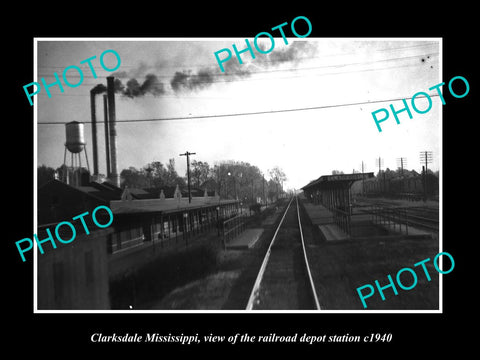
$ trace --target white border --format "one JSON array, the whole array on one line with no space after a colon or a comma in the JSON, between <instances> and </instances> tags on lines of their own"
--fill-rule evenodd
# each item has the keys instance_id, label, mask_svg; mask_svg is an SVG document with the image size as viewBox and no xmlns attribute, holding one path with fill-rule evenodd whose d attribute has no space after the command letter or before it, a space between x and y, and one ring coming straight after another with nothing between
<instances>
[{"instance_id":1,"label":"white border","mask_svg":"<svg viewBox=\"0 0 480 360\"><path fill-rule=\"evenodd\" d=\"M156 314L160 313L167 314L239 314L331 314L411 314L443 314L443 276L439 273L439 310L314 310L134 310L46 310L38 310L37 275L38 247L34 246L33 257L33 314L69 314L73 313L84 314L88 313L97 314L134 314L145 313ZM34 46L33 81L38 82L37 62L38 58L38 49L37 45L39 41L122 41L215 41L238 40L238 37L234 38L176 38L172 37L166 38L161 37L157 38L111 38L100 38L83 37L79 38L33 37ZM443 82L443 37L415 37L399 38L377 37L363 37L361 38L324 38L339 41L426 41L437 41L439 45L439 83ZM440 113L440 122L439 133L440 139L439 143L440 153L438 154L439 160L439 252L443 252L443 125L443 104ZM38 102L35 98L33 107L34 117L34 166L33 170L34 202L34 217L33 222L34 226L33 233L36 233L37 225L37 159L38 135L37 130L38 122ZM295 38L296 41L301 40L306 41L319 38L302 38L304 39ZM442 257L438 265L442 268Z\"/></svg>"},{"instance_id":2,"label":"white border","mask_svg":"<svg viewBox=\"0 0 480 360\"><path fill-rule=\"evenodd\" d=\"M37 192L38 188L37 184L38 178L37 180L38 140L38 108L37 104L38 98L34 100L33 110L34 116L34 151L33 164L34 162L33 174L34 202L33 200L34 211L34 215L33 222L34 226L33 230L33 234L37 233L38 224L38 220L37 211L38 211ZM42 311L38 309L38 293L37 282L38 278L37 274L38 258L38 246L33 246L34 249L33 254L33 268L34 277L33 282L34 286L33 293L33 297L34 313ZM37 38L34 38L34 61L33 66L34 82L37 82L38 76L38 65L37 67L38 57ZM33 238L32 241L36 241Z\"/></svg>"}]
</instances>

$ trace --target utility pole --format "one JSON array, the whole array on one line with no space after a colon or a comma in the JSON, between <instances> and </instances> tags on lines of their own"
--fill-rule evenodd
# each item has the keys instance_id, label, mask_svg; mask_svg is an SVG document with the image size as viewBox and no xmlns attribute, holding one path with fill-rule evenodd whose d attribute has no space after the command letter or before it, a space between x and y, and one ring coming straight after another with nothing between
<instances>
[{"instance_id":1,"label":"utility pole","mask_svg":"<svg viewBox=\"0 0 480 360\"><path fill-rule=\"evenodd\" d=\"M188 191L189 203L191 203L191 198L192 200L191 194L190 175L190 166L189 157L190 155L194 155L197 153L191 153L187 151L183 154L179 154L179 156L186 156L187 160L187 177Z\"/></svg>"},{"instance_id":2,"label":"utility pole","mask_svg":"<svg viewBox=\"0 0 480 360\"><path fill-rule=\"evenodd\" d=\"M379 167L379 179L381 175L381 168L383 164L383 159L382 159L379 157L380 158L376 159L377 166ZM383 178L383 191L384 193L386 189L385 176Z\"/></svg>"},{"instance_id":3,"label":"utility pole","mask_svg":"<svg viewBox=\"0 0 480 360\"><path fill-rule=\"evenodd\" d=\"M365 185L364 170L364 163L362 160L362 195L365 196Z\"/></svg>"},{"instance_id":4,"label":"utility pole","mask_svg":"<svg viewBox=\"0 0 480 360\"><path fill-rule=\"evenodd\" d=\"M402 157L398 158L397 159L397 168L398 166L401 170L401 176L403 180L404 174L404 167L406 166L407 160L406 158ZM401 184L401 191L404 192L405 186L405 181L402 181Z\"/></svg>"},{"instance_id":5,"label":"utility pole","mask_svg":"<svg viewBox=\"0 0 480 360\"><path fill-rule=\"evenodd\" d=\"M425 164L425 171L429 170L428 169L428 163L432 163L433 159L433 155L432 151L423 151L421 152L420 153L420 160L421 164Z\"/></svg>"},{"instance_id":6,"label":"utility pole","mask_svg":"<svg viewBox=\"0 0 480 360\"><path fill-rule=\"evenodd\" d=\"M433 155L432 151L423 151L421 152L420 153L420 163L425 165L424 166L424 198L426 201L427 193L427 177L428 163L432 163L433 159Z\"/></svg>"},{"instance_id":7,"label":"utility pole","mask_svg":"<svg viewBox=\"0 0 480 360\"><path fill-rule=\"evenodd\" d=\"M403 157L399 157L401 158L397 158L397 165L401 170L401 174L403 177L404 173L404 167L405 167L407 163L407 159Z\"/></svg>"}]
</instances>

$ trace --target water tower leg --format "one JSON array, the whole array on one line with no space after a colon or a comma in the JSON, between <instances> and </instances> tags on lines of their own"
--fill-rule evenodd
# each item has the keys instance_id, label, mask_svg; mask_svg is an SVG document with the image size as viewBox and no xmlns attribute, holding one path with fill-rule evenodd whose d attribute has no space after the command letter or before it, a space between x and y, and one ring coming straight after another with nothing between
<instances>
[{"instance_id":1,"label":"water tower leg","mask_svg":"<svg viewBox=\"0 0 480 360\"><path fill-rule=\"evenodd\" d=\"M74 153L71 153L71 161L72 183L75 183L74 182L74 174L73 170L74 162ZM68 171L67 173L67 184L69 184L70 177L68 175ZM73 184L71 184L73 185L75 184Z\"/></svg>"},{"instance_id":2,"label":"water tower leg","mask_svg":"<svg viewBox=\"0 0 480 360\"><path fill-rule=\"evenodd\" d=\"M87 151L86 152L86 147L85 145L84 149L86 161L87 167L88 172L90 173L88 158Z\"/></svg>"},{"instance_id":3,"label":"water tower leg","mask_svg":"<svg viewBox=\"0 0 480 360\"><path fill-rule=\"evenodd\" d=\"M64 161L63 163L64 167L62 173L62 182L66 183L67 175L66 171L65 170L67 169L66 162L66 156L67 148L65 145L64 157Z\"/></svg>"}]
</instances>

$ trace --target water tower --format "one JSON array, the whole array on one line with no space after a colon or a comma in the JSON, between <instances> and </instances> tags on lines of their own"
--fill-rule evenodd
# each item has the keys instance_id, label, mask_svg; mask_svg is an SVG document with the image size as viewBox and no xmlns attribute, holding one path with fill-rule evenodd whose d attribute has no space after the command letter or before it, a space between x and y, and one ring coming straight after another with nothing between
<instances>
[{"instance_id":1,"label":"water tower","mask_svg":"<svg viewBox=\"0 0 480 360\"><path fill-rule=\"evenodd\" d=\"M66 124L66 137L64 157L64 168L65 170L62 175L62 181L73 186L80 186L85 183L89 183L89 172L90 174L88 159L86 149L86 144L84 136L84 124L76 121L73 121ZM83 151L86 160L87 170L86 172L82 165L81 155ZM70 153L70 166L67 165L67 149Z\"/></svg>"}]
</instances>

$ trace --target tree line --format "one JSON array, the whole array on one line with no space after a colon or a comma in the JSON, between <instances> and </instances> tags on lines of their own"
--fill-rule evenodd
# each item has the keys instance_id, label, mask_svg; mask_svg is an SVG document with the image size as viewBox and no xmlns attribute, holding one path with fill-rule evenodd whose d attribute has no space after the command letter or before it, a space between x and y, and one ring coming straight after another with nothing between
<instances>
[{"instance_id":1,"label":"tree line","mask_svg":"<svg viewBox=\"0 0 480 360\"><path fill-rule=\"evenodd\" d=\"M376 178L388 179L405 178L409 178L413 177L422 176L423 174L422 172L418 172L414 170L403 169L399 167L395 170L392 170L387 167L385 170L379 171L375 174ZM432 176L439 177L439 172L438 170L434 172L430 169L426 169L427 176ZM332 170L332 175L344 174L344 172L339 170ZM362 173L359 171L353 170L352 174L353 173Z\"/></svg>"},{"instance_id":2,"label":"tree line","mask_svg":"<svg viewBox=\"0 0 480 360\"><path fill-rule=\"evenodd\" d=\"M191 187L212 192L214 191L223 199L237 199L249 203L275 200L284 193L283 183L288 179L282 169L276 166L269 170L267 174L263 174L257 167L246 162L229 160L217 162L212 166L206 161L193 160L190 164L190 173ZM120 172L121 182L121 188L159 189L179 186L182 191L187 188L187 174L180 176L175 169L175 159L171 158L166 165L159 161L150 162L138 169L132 166ZM66 166L62 165L56 169L42 165L37 168L38 187L55 178L61 179L66 170Z\"/></svg>"}]
</instances>

